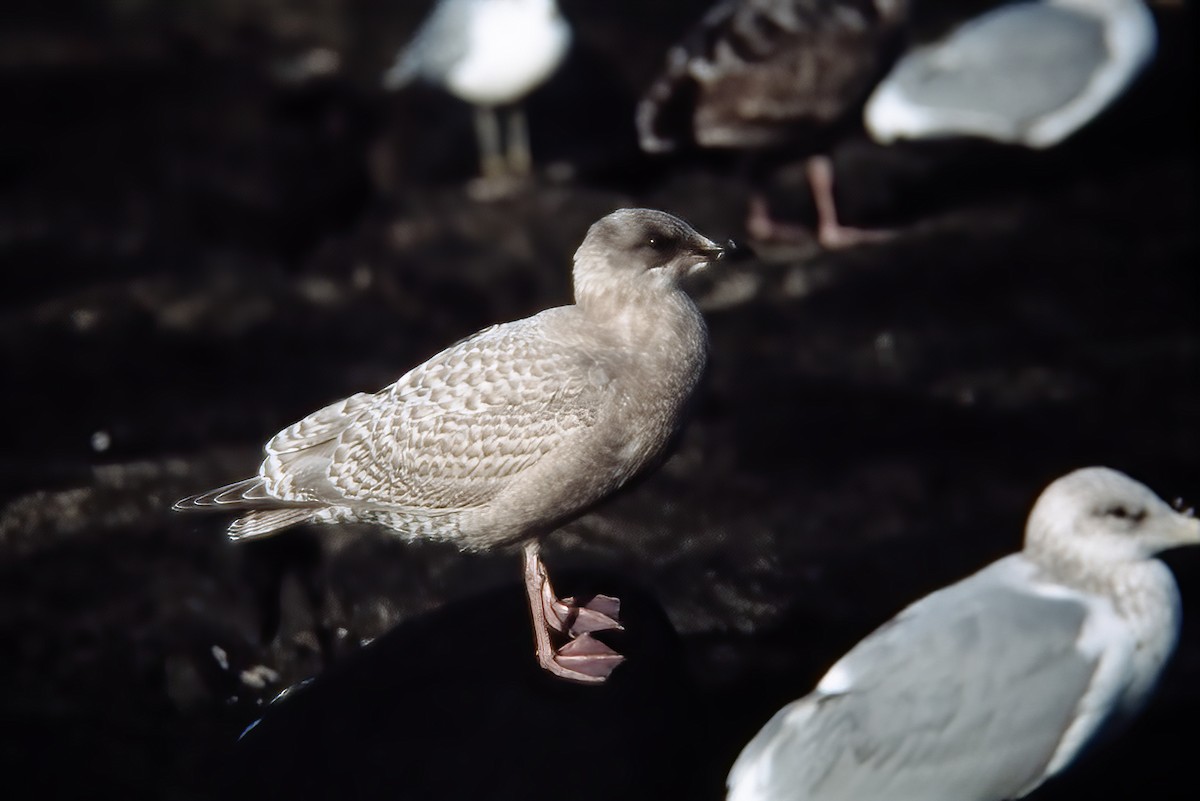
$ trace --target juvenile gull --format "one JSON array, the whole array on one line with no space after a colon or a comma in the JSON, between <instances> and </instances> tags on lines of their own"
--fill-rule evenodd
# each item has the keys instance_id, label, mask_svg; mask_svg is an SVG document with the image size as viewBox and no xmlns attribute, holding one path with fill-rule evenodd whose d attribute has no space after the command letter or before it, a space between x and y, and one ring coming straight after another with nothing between
<instances>
[{"instance_id":1,"label":"juvenile gull","mask_svg":"<svg viewBox=\"0 0 1200 801\"><path fill-rule=\"evenodd\" d=\"M857 113L875 82L883 75L897 48L902 24L908 17L908 0L724 0L712 8L682 42L669 50L664 72L647 90L637 109L636 120L641 148L650 153L668 152L689 141L706 148L767 149L788 146L820 153L848 122L857 124ZM828 156L811 155L805 167L818 212L818 238L826 248L850 245L879 237L840 225L833 197L833 170ZM763 200L756 197L747 226L763 239L786 233L785 227L770 220Z\"/></svg>"},{"instance_id":2,"label":"juvenile gull","mask_svg":"<svg viewBox=\"0 0 1200 801\"><path fill-rule=\"evenodd\" d=\"M441 0L382 79L386 89L399 89L419 77L475 106L475 122L483 180L499 184L529 175L532 166L525 118L517 102L542 83L559 67L571 42L571 29L559 10L556 0ZM500 124L495 109L508 106L507 152L502 153Z\"/></svg>"},{"instance_id":3,"label":"juvenile gull","mask_svg":"<svg viewBox=\"0 0 1200 801\"><path fill-rule=\"evenodd\" d=\"M1045 0L1000 6L960 26L940 40L915 49L901 59L888 77L876 88L865 109L865 123L873 138L884 143L906 138L915 139L967 135L1043 149L1059 143L1095 117L1115 100L1150 61L1157 45L1154 18L1141 0Z\"/></svg>"},{"instance_id":4,"label":"juvenile gull","mask_svg":"<svg viewBox=\"0 0 1200 801\"><path fill-rule=\"evenodd\" d=\"M1170 570L1153 555L1173 547L1200 544L1200 520L1175 511L1143 485L1112 469L1095 467L1075 471L1053 482L1039 497L1028 520L1023 550L911 605L856 646L833 666L810 695L782 708L741 752L728 777L729 801L781 801L785 799L879 801L997 801L1023 796L1071 763L1084 747L1137 712L1151 692L1179 634L1180 598Z\"/></svg>"},{"instance_id":5,"label":"juvenile gull","mask_svg":"<svg viewBox=\"0 0 1200 801\"><path fill-rule=\"evenodd\" d=\"M582 513L658 460L677 426L707 359L706 327L694 303L679 287L680 278L723 256L725 250L673 215L646 209L622 209L593 223L574 258L575 304L546 310L528 318L487 328L433 356L378 393L359 393L322 409L278 433L267 444L258 476L176 502L175 509L228 509L242 514L228 529L232 540L259 538L300 523L368 522L384 526L407 539L443 539L468 552L523 542L525 580L541 665L555 675L581 682L603 682L623 658L590 634L618 627L619 601L602 595L586 603L556 598L539 555L539 539ZM550 628L570 639L556 652Z\"/></svg>"}]
</instances>

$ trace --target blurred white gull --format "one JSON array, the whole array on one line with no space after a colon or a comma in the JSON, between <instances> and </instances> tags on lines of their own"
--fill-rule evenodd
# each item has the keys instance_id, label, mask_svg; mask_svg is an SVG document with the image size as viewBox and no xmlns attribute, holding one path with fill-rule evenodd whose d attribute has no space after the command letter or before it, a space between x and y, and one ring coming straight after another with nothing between
<instances>
[{"instance_id":1,"label":"blurred white gull","mask_svg":"<svg viewBox=\"0 0 1200 801\"><path fill-rule=\"evenodd\" d=\"M1200 544L1200 520L1172 509L1145 486L1112 469L1095 467L1075 471L1053 482L1037 500L1027 523L1024 549L914 603L853 648L829 670L813 693L782 708L741 752L728 777L729 801L837 800L872 801L996 801L1020 797L1069 765L1095 737L1132 716L1145 702L1178 638L1181 599L1169 569L1153 555L1171 547Z\"/></svg>"},{"instance_id":2,"label":"blurred white gull","mask_svg":"<svg viewBox=\"0 0 1200 801\"><path fill-rule=\"evenodd\" d=\"M968 135L1041 149L1056 145L1098 115L1124 91L1155 54L1157 37L1153 16L1141 0L1044 0L1003 5L957 27L942 39L916 48L906 54L875 90L865 108L865 127L882 144L896 140Z\"/></svg>"},{"instance_id":3,"label":"blurred white gull","mask_svg":"<svg viewBox=\"0 0 1200 801\"><path fill-rule=\"evenodd\" d=\"M637 109L636 120L641 148L650 153L668 152L689 141L706 148L766 149L773 148L802 149L811 154L805 168L818 213L817 237L824 247L847 246L880 239L880 232L860 231L840 224L833 195L833 168L824 151L848 121L856 126L861 106L875 82L884 74L894 56L909 10L909 0L720 0L680 43L669 49L664 70L646 91ZM796 238L797 234L768 216L764 198L754 198L747 228L758 239Z\"/></svg>"},{"instance_id":4,"label":"blurred white gull","mask_svg":"<svg viewBox=\"0 0 1200 801\"><path fill-rule=\"evenodd\" d=\"M497 184L528 176L532 163L524 114L516 103L548 79L560 65L571 43L571 30L554 0L439 0L435 8L382 79L386 89L399 89L418 77L475 106L475 121L483 179ZM495 109L508 106L507 153L502 150L500 123Z\"/></svg>"}]
</instances>

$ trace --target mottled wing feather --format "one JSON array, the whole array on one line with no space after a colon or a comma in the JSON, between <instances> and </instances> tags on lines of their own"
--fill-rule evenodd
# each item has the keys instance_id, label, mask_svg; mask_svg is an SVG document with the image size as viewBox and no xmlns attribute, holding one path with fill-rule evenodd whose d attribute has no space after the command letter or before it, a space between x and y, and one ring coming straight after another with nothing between
<instances>
[{"instance_id":1,"label":"mottled wing feather","mask_svg":"<svg viewBox=\"0 0 1200 801\"><path fill-rule=\"evenodd\" d=\"M876 44L878 18L873 3L819 2L751 2L740 3L711 56L711 73L698 114L723 111L747 124L762 123L773 125L797 121L827 122L836 118L852 103L862 98L881 61Z\"/></svg>"},{"instance_id":2,"label":"mottled wing feather","mask_svg":"<svg viewBox=\"0 0 1200 801\"><path fill-rule=\"evenodd\" d=\"M359 393L331 404L297 422L275 435L266 446L267 453L282 455L306 450L336 437L357 420L360 414L377 402L377 395L368 393Z\"/></svg>"},{"instance_id":3,"label":"mottled wing feather","mask_svg":"<svg viewBox=\"0 0 1200 801\"><path fill-rule=\"evenodd\" d=\"M1089 610L1079 601L1020 592L984 572L922 600L856 646L835 667L817 692L781 710L750 744L730 774L731 786L744 784L746 798L767 800L803 797L829 799L922 799L926 801L961 801L966 798L1010 798L1040 781L1092 680L1097 661L1075 648Z\"/></svg>"},{"instance_id":4,"label":"mottled wing feather","mask_svg":"<svg viewBox=\"0 0 1200 801\"><path fill-rule=\"evenodd\" d=\"M871 0L735 0L713 8L686 40L669 53L666 72L649 90L638 110L638 125L643 147L651 151L670 149L683 136L674 129L686 124L682 106L691 106L691 136L703 147L750 147L774 144L794 137L799 129L833 123L864 97L890 59L895 28L891 20L883 20Z\"/></svg>"},{"instance_id":5,"label":"mottled wing feather","mask_svg":"<svg viewBox=\"0 0 1200 801\"><path fill-rule=\"evenodd\" d=\"M469 508L489 501L514 477L594 422L603 384L596 382L587 358L540 335L547 314L488 329L437 354L379 394L349 399L339 416L336 403L287 430L299 432L271 441L284 447L302 441L306 448L268 456L263 475L290 498L314 498L333 505L365 504L374 507L437 511Z\"/></svg>"},{"instance_id":6,"label":"mottled wing feather","mask_svg":"<svg viewBox=\"0 0 1200 801\"><path fill-rule=\"evenodd\" d=\"M265 446L266 457L259 470L259 477L267 494L277 499L292 502L319 503L326 499L321 491L329 460L342 436L368 416L379 403L379 394L359 393L333 403L304 418L276 434Z\"/></svg>"}]
</instances>

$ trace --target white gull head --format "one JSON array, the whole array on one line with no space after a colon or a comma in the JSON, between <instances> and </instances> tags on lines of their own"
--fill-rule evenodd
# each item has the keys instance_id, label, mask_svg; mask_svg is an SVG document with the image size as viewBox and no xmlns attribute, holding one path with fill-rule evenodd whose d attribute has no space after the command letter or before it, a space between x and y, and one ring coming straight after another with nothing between
<instances>
[{"instance_id":1,"label":"white gull head","mask_svg":"<svg viewBox=\"0 0 1200 801\"><path fill-rule=\"evenodd\" d=\"M1084 564L1138 561L1168 549L1190 544L1200 544L1200 520L1175 510L1144 485L1115 470L1102 467L1090 467L1074 471L1051 483L1038 498L1029 517L1026 530L1026 551L1034 553L1073 554Z\"/></svg>"}]
</instances>

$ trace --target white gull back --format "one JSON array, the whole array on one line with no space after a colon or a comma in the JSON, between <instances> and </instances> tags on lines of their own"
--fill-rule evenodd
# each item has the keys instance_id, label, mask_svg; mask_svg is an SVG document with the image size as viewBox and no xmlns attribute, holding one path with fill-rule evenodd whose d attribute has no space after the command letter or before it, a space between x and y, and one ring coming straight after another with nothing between
<instances>
[{"instance_id":1,"label":"white gull back","mask_svg":"<svg viewBox=\"0 0 1200 801\"><path fill-rule=\"evenodd\" d=\"M1003 5L963 24L942 39L911 50L876 88L865 108L865 124L872 136L879 142L961 135L975 136L1041 149L1058 144L1103 111L1122 93L1153 57L1157 39L1153 17L1142 0L1044 0Z\"/></svg>"},{"instance_id":2,"label":"white gull back","mask_svg":"<svg viewBox=\"0 0 1200 801\"><path fill-rule=\"evenodd\" d=\"M385 88L396 89L419 77L444 88L461 99L480 106L499 106L514 103L549 78L564 58L571 41L570 27L559 11L556 0L441 0L384 77Z\"/></svg>"},{"instance_id":3,"label":"white gull back","mask_svg":"<svg viewBox=\"0 0 1200 801\"><path fill-rule=\"evenodd\" d=\"M1200 543L1200 520L1174 511L1144 486L1108 468L1088 468L1063 476L1044 491L1030 515L1023 552L999 560L970 577L914 603L861 642L834 665L811 694L781 709L743 750L728 776L729 801L851 801L999 801L1024 795L1067 766L1098 735L1125 720L1144 703L1176 642L1179 624L1179 596L1170 571L1152 555L1166 548Z\"/></svg>"}]
</instances>

